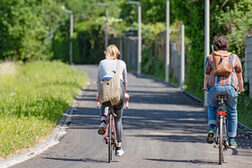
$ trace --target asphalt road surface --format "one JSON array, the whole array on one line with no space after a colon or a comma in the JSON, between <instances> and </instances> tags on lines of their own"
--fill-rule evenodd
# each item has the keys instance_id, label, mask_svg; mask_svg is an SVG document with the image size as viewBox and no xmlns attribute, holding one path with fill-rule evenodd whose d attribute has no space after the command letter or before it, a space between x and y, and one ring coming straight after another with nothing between
<instances>
[{"instance_id":1,"label":"asphalt road surface","mask_svg":"<svg viewBox=\"0 0 252 168\"><path fill-rule=\"evenodd\" d=\"M128 75L128 92L131 96L129 109L124 110L123 124L124 128L123 143L123 148L126 154L122 157L114 157L112 163L107 163L107 145L103 142L103 138L97 134L97 130L99 123L99 112L96 106L96 81L97 66L87 65L74 67L86 71L91 79L91 83L89 87L81 91L81 95L78 99L78 106L77 111L72 117L72 121L66 135L61 139L60 143L34 158L12 167L15 168L108 168L106 167L116 168L199 168L223 167L230 168L247 168L252 167L252 139L241 135L238 136L238 142L239 148L236 150L229 150L224 152L225 162L222 166L218 166L218 149L211 144L206 144L207 122L207 115L204 107L194 100L180 92L177 88L171 87L150 78L138 77L130 73Z\"/></svg>"}]
</instances>

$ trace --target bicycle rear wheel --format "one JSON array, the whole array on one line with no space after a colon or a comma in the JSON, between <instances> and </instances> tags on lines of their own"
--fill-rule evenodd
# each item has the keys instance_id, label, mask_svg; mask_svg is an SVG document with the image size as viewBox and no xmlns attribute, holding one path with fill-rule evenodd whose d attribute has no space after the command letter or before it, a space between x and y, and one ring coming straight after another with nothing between
<instances>
[{"instance_id":1,"label":"bicycle rear wheel","mask_svg":"<svg viewBox=\"0 0 252 168\"><path fill-rule=\"evenodd\" d=\"M108 146L108 163L110 163L112 159L112 126L113 128L112 123L113 125L112 120L112 116L110 113L109 118L109 130L107 131L109 131L108 135L109 135L108 139L109 137Z\"/></svg>"},{"instance_id":2,"label":"bicycle rear wheel","mask_svg":"<svg viewBox=\"0 0 252 168\"><path fill-rule=\"evenodd\" d=\"M219 165L221 165L224 159L223 156L223 116L220 116L219 125Z\"/></svg>"}]
</instances>

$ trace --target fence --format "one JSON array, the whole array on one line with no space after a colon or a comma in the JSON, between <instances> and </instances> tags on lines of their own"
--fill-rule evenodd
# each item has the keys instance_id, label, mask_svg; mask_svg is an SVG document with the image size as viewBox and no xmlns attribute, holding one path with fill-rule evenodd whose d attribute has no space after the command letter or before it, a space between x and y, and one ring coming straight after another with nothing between
<instances>
[{"instance_id":1,"label":"fence","mask_svg":"<svg viewBox=\"0 0 252 168\"><path fill-rule=\"evenodd\" d=\"M110 45L112 43L118 46L119 49L121 53L120 58L124 60L128 66L133 68L136 69L137 67L137 55L138 51L137 44L138 44L137 37L131 36L127 36L123 37L111 37L109 41Z\"/></svg>"},{"instance_id":2,"label":"fence","mask_svg":"<svg viewBox=\"0 0 252 168\"><path fill-rule=\"evenodd\" d=\"M118 46L121 53L121 58L125 61L128 66L137 69L137 63L138 45L137 37L133 36L125 36L123 37L110 37L109 43L111 44L112 43ZM170 75L172 75L178 83L180 80L180 69L181 65L180 58L181 60L180 47L180 42L178 38L178 41L170 41ZM152 58L152 60L160 59L161 60L165 63L165 45L166 47L165 40L165 32L162 32L157 35L152 41L150 46L150 54ZM153 64L155 63L154 61Z\"/></svg>"}]
</instances>

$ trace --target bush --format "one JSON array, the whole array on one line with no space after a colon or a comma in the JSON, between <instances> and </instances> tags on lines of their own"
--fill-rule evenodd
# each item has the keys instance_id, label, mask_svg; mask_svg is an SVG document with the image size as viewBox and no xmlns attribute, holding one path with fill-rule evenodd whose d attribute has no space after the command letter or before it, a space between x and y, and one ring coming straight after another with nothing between
<instances>
[{"instance_id":1,"label":"bush","mask_svg":"<svg viewBox=\"0 0 252 168\"><path fill-rule=\"evenodd\" d=\"M73 62L77 64L95 64L99 62L103 57L104 59L104 35L103 28L100 23L88 22L81 22L75 26L75 31L73 39L72 37L73 47ZM69 40L70 42L69 35L62 34L60 30L60 28L55 34L53 41L52 49L54 54L53 59L59 59L65 62L69 62Z\"/></svg>"},{"instance_id":2,"label":"bush","mask_svg":"<svg viewBox=\"0 0 252 168\"><path fill-rule=\"evenodd\" d=\"M49 0L38 1L32 0L1 0L0 11L0 59L6 58L27 61L25 60L32 59L44 59L48 58L48 48L45 44L47 43L46 39L50 31L54 29L58 24L60 20L63 13L61 8L56 2Z\"/></svg>"}]
</instances>

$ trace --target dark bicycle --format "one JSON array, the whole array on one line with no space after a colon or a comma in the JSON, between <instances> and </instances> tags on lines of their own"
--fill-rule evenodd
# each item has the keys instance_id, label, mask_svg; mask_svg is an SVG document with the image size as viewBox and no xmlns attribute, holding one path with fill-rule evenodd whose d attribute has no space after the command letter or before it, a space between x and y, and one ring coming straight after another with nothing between
<instances>
[{"instance_id":1,"label":"dark bicycle","mask_svg":"<svg viewBox=\"0 0 252 168\"><path fill-rule=\"evenodd\" d=\"M227 134L227 121L226 112L225 101L227 100L228 96L227 94L219 94L216 96L218 101L217 116L217 126L216 133L215 142L218 146L219 150L219 165L220 165L224 162L224 158L223 151L225 151L229 148Z\"/></svg>"}]
</instances>

